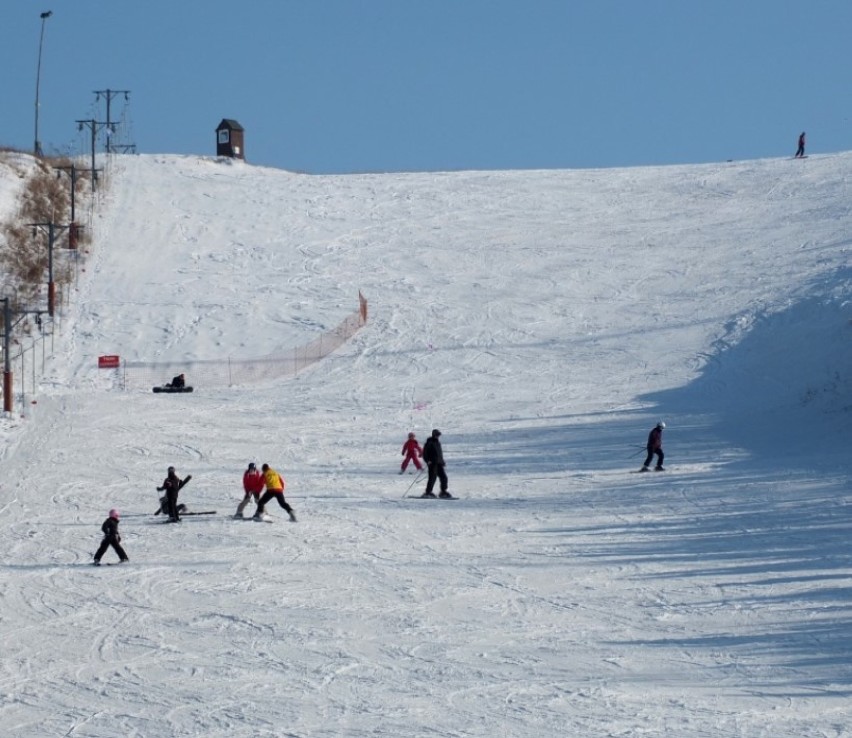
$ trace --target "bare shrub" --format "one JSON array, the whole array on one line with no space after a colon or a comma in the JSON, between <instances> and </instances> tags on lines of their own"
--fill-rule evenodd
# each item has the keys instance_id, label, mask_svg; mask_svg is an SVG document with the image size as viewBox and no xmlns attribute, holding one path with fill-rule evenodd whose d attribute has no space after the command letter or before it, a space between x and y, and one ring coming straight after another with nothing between
<instances>
[{"instance_id":1,"label":"bare shrub","mask_svg":"<svg viewBox=\"0 0 852 738\"><path fill-rule=\"evenodd\" d=\"M0 225L0 236L4 242L0 251L0 263L6 275L6 281L14 286L20 298L30 299L36 297L45 281L45 273L48 268L49 253L47 227L34 227L29 224L66 224L70 213L70 194L67 184L59 180L53 170L53 162L37 158L35 170L27 180L20 198L19 209L13 222Z\"/></svg>"}]
</instances>

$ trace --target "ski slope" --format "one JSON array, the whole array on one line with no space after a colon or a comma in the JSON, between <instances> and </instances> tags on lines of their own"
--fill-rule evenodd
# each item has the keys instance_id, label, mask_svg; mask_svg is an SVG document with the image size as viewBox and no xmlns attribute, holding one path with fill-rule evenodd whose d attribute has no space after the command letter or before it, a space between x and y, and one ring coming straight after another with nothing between
<instances>
[{"instance_id":1,"label":"ski slope","mask_svg":"<svg viewBox=\"0 0 852 738\"><path fill-rule=\"evenodd\" d=\"M110 737L395 736L540 738L544 736L849 737L852 657L848 438L852 421L849 237L851 152L828 156L639 169L311 176L210 159L166 155L114 156L108 166L109 185L95 211L91 252L25 411L0 420L0 646L0 719L8 736ZM258 358L309 342L356 309L359 289L370 302L370 322L344 347L293 379L212 389L197 383L191 396L122 390L120 372L97 369L97 356L116 353L129 362ZM247 462L269 463L283 474L298 524L273 507L273 526L232 520ZM454 502L406 499L425 485L413 475L398 476L401 446L410 430L422 441L440 427ZM171 526L152 515L168 465L194 477L180 497L193 510L218 510ZM128 566L90 567L110 507L120 508ZM667 473L637 475L648 430L663 418ZM0 213L12 210L10 185L1 183Z\"/></svg>"}]
</instances>

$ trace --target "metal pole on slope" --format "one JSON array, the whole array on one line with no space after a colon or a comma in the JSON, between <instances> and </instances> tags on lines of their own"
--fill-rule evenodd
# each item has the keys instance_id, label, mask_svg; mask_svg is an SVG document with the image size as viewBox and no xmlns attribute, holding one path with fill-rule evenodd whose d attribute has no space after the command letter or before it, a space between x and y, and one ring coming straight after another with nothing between
<instances>
[{"instance_id":1,"label":"metal pole on slope","mask_svg":"<svg viewBox=\"0 0 852 738\"><path fill-rule=\"evenodd\" d=\"M35 122L34 145L34 156L42 156L41 143L39 139L39 112L40 104L39 100L40 80L40 74L43 44L45 25L47 19L52 15L52 11L46 11L39 14L42 21L41 28L38 57L36 83L35 106Z\"/></svg>"},{"instance_id":2,"label":"metal pole on slope","mask_svg":"<svg viewBox=\"0 0 852 738\"><path fill-rule=\"evenodd\" d=\"M11 413L13 408L13 404L12 381L13 377L11 369L10 347L11 339L11 320L10 297L3 297L4 307L4 367L3 384L4 390L3 395L4 401L3 408L5 413Z\"/></svg>"}]
</instances>

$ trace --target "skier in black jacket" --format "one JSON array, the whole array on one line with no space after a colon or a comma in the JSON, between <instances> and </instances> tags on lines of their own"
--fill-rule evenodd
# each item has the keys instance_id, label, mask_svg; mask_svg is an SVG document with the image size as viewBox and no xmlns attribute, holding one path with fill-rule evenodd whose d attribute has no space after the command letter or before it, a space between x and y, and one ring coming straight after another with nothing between
<instances>
[{"instance_id":1,"label":"skier in black jacket","mask_svg":"<svg viewBox=\"0 0 852 738\"><path fill-rule=\"evenodd\" d=\"M182 373L173 378L171 382L166 384L166 387L170 387L176 389L185 388L186 385L185 380L185 375Z\"/></svg>"},{"instance_id":2,"label":"skier in black jacket","mask_svg":"<svg viewBox=\"0 0 852 738\"><path fill-rule=\"evenodd\" d=\"M162 486L156 488L158 491L166 491L167 509L169 516L169 522L180 522L180 518L177 500L179 491L191 478L191 474L182 480L176 475L174 466L169 466L167 472L167 476Z\"/></svg>"},{"instance_id":3,"label":"skier in black jacket","mask_svg":"<svg viewBox=\"0 0 852 738\"><path fill-rule=\"evenodd\" d=\"M99 547L94 555L93 565L100 565L101 559L108 547L112 547L118 555L121 562L127 562L129 559L124 549L120 544L121 538L118 532L119 520L120 516L119 511L115 509L110 509L108 518L103 523L101 527L104 537Z\"/></svg>"},{"instance_id":4,"label":"skier in black jacket","mask_svg":"<svg viewBox=\"0 0 852 738\"><path fill-rule=\"evenodd\" d=\"M646 447L647 451L647 457L640 471L645 472L649 471L650 464L655 454L658 459L655 471L664 471L663 463L664 459L664 454L662 446L662 433L666 426L664 422L660 421L649 433L648 439Z\"/></svg>"},{"instance_id":5,"label":"skier in black jacket","mask_svg":"<svg viewBox=\"0 0 852 738\"><path fill-rule=\"evenodd\" d=\"M441 434L440 430L434 429L431 435L426 441L423 448L422 457L427 466L428 476L426 490L421 497L428 498L435 498L433 491L436 479L440 479L440 492L439 497L446 498L453 497L448 491L448 479L445 470L445 465L442 448L439 438Z\"/></svg>"}]
</instances>

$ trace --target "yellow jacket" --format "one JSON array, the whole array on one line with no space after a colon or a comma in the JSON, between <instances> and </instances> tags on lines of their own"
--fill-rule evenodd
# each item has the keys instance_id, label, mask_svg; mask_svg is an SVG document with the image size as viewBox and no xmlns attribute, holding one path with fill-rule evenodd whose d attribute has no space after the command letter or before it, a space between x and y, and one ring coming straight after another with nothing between
<instances>
[{"instance_id":1,"label":"yellow jacket","mask_svg":"<svg viewBox=\"0 0 852 738\"><path fill-rule=\"evenodd\" d=\"M264 473L264 482L267 491L276 492L283 492L285 488L285 483L283 478L277 471L270 467Z\"/></svg>"}]
</instances>

